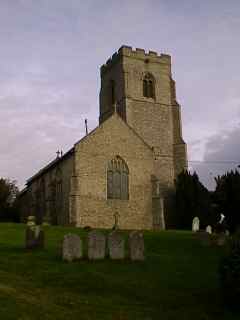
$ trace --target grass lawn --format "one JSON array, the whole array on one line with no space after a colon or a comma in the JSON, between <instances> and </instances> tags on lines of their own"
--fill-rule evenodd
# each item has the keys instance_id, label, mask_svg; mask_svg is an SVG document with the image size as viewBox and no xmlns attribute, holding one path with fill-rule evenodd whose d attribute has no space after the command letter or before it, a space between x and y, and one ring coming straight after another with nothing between
<instances>
[{"instance_id":1,"label":"grass lawn","mask_svg":"<svg viewBox=\"0 0 240 320\"><path fill-rule=\"evenodd\" d=\"M221 248L202 247L190 232L170 231L145 233L146 261L140 263L108 261L90 262L86 260L69 264L61 261L59 254L59 245L65 233L72 232L85 236L85 232L76 228L46 227L46 249L32 252L24 250L25 225L7 224L1 223L0 228L0 319L9 320L22 320L39 319L44 320L77 319L81 320L90 319L104 319L122 320L126 319L149 320L157 319L168 320L172 319L215 320L225 320L239 319L240 315L231 314L223 308L218 288L218 262L222 252Z\"/></svg>"}]
</instances>

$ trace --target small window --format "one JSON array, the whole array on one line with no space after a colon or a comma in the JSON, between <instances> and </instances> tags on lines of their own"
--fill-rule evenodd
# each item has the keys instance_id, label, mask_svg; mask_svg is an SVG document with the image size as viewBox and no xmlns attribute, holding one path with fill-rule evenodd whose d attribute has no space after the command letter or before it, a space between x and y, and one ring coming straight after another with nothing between
<instances>
[{"instance_id":1,"label":"small window","mask_svg":"<svg viewBox=\"0 0 240 320\"><path fill-rule=\"evenodd\" d=\"M150 73L146 74L143 80L143 96L149 98L155 98L155 83L154 78Z\"/></svg>"},{"instance_id":2,"label":"small window","mask_svg":"<svg viewBox=\"0 0 240 320\"><path fill-rule=\"evenodd\" d=\"M128 177L129 175L129 171L127 166L125 162L121 157L117 156L108 163L107 176L107 198L110 199L115 199L128 200L129 198L129 181Z\"/></svg>"}]
</instances>

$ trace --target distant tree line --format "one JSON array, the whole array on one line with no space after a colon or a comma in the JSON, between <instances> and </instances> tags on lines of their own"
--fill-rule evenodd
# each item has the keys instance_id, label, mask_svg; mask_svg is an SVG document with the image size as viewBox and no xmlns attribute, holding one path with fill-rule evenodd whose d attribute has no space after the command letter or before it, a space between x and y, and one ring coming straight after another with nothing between
<instances>
[{"instance_id":1,"label":"distant tree line","mask_svg":"<svg viewBox=\"0 0 240 320\"><path fill-rule=\"evenodd\" d=\"M228 172L224 175L215 177L216 187L214 191L208 191L200 181L195 171L192 175L189 171L184 171L177 176L176 183L175 203L176 209L177 228L182 229L191 229L192 225L192 221L195 216L199 217L202 229L211 224L215 229L226 227L231 233L237 231L240 227L240 175L237 170ZM221 214L225 216L224 224L219 225Z\"/></svg>"}]
</instances>

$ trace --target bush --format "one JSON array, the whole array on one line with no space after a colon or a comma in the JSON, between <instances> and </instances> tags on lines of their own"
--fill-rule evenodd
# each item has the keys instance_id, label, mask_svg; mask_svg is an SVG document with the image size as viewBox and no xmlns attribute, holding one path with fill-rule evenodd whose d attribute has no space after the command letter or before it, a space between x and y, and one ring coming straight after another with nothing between
<instances>
[{"instance_id":1,"label":"bush","mask_svg":"<svg viewBox=\"0 0 240 320\"><path fill-rule=\"evenodd\" d=\"M225 304L232 309L236 309L240 310L240 306L239 302L240 296L240 235L238 234L233 237L229 243L228 253L225 256L221 261L219 270L220 276L220 283L222 296Z\"/></svg>"}]
</instances>

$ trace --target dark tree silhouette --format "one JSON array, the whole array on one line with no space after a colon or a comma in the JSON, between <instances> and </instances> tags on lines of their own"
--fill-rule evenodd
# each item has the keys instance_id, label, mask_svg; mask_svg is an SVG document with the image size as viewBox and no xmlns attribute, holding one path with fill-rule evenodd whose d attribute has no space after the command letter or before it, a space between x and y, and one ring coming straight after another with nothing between
<instances>
[{"instance_id":1,"label":"dark tree silhouette","mask_svg":"<svg viewBox=\"0 0 240 320\"><path fill-rule=\"evenodd\" d=\"M19 217L17 205L17 201L18 189L16 185L16 181L12 181L8 179L0 178L0 220L3 221L16 221L16 223L19 219Z\"/></svg>"},{"instance_id":2,"label":"dark tree silhouette","mask_svg":"<svg viewBox=\"0 0 240 320\"><path fill-rule=\"evenodd\" d=\"M216 183L216 188L214 194L214 200L217 205L219 212L225 215L226 224L231 232L234 232L240 228L240 175L238 171L231 171L221 176L217 176L215 179Z\"/></svg>"},{"instance_id":3,"label":"dark tree silhouette","mask_svg":"<svg viewBox=\"0 0 240 320\"><path fill-rule=\"evenodd\" d=\"M176 192L175 197L177 220L177 227L181 229L192 229L192 221L195 216L199 217L200 221L200 227L205 228L209 224L213 224L216 218L213 210L211 206L211 195L210 193L199 180L197 173L195 171L192 175L189 171L184 171L179 174L176 180Z\"/></svg>"}]
</instances>

